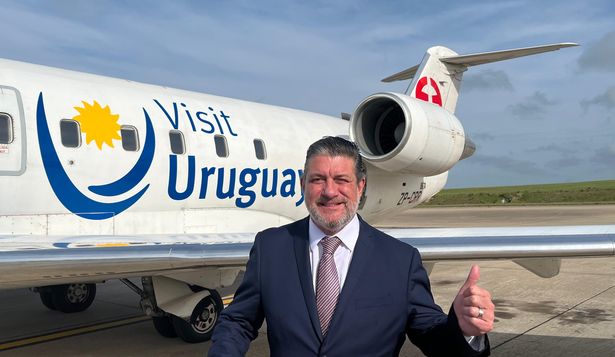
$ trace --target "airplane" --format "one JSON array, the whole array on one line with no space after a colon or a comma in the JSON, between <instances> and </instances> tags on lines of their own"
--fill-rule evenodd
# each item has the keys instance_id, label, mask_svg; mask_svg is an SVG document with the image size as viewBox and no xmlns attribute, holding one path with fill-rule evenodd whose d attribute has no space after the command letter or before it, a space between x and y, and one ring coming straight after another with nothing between
<instances>
[{"instance_id":1,"label":"airplane","mask_svg":"<svg viewBox=\"0 0 615 357\"><path fill-rule=\"evenodd\" d=\"M245 265L256 232L271 226L280 226L307 215L300 183L305 152L310 143L325 136L341 136L357 143L367 164L369 180L358 211L368 223L403 212L429 199L444 188L449 170L459 161L471 157L476 148L454 113L464 72L472 66L572 47L574 42L464 55L438 45L428 49L420 64L386 78L382 81L412 80L406 93L382 92L364 98L353 113L339 118L320 114L8 60L0 60L0 289L33 288L47 308L68 313L86 310L95 298L97 283L117 278L142 297L139 303L159 334L192 342L208 341L223 305L218 289L232 285ZM510 259L542 277L557 276L562 257L615 256L615 226L590 226L586 227L469 229L385 229L387 233L418 248L430 271L435 261L455 259Z\"/></svg>"}]
</instances>

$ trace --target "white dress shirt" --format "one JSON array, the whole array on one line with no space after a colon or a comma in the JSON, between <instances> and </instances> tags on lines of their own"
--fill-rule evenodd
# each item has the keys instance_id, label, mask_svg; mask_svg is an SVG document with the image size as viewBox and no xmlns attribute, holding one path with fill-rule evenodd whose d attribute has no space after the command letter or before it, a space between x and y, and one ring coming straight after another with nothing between
<instances>
[{"instance_id":1,"label":"white dress shirt","mask_svg":"<svg viewBox=\"0 0 615 357\"><path fill-rule=\"evenodd\" d=\"M341 290L343 286L358 238L360 226L360 223L356 214L351 221L340 231L334 235L340 239L342 243L337 249L334 254L334 259L337 270ZM322 246L319 244L322 239L327 236L310 218L309 223L309 241L310 257L313 285L314 291L316 291L316 283L318 266L322 252Z\"/></svg>"}]
</instances>

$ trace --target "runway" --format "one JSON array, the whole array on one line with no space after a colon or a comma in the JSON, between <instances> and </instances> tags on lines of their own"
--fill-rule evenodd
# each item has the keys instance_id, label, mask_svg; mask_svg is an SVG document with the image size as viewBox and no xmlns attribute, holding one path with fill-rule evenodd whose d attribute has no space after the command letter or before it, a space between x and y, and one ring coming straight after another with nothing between
<instances>
[{"instance_id":1,"label":"runway","mask_svg":"<svg viewBox=\"0 0 615 357\"><path fill-rule=\"evenodd\" d=\"M496 306L496 328L490 336L494 356L615 356L615 259L611 258L564 260L559 276L549 279L540 278L509 261L480 262L481 278L479 284L492 292ZM210 344L187 345L178 339L168 339L158 336L148 318L142 316L138 308L138 296L117 281L99 285L97 299L89 310L76 314L64 314L46 309L40 302L38 295L23 289L19 290L0 291L0 355L5 356L107 356L112 355L135 356L204 356ZM615 205L593 206L500 207L474 208L436 208L414 209L403 215L381 222L382 226L414 227L491 226L598 224L615 224ZM436 301L446 310L466 277L472 262L437 263L430 277ZM260 336L251 346L248 356L268 356L265 328ZM420 352L407 341L400 356L421 356Z\"/></svg>"}]
</instances>

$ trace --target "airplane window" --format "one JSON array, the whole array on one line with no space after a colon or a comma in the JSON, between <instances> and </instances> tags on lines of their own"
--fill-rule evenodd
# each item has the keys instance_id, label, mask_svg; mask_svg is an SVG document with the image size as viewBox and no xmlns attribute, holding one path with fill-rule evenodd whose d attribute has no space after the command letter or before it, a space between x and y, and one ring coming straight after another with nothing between
<instances>
[{"instance_id":1,"label":"airplane window","mask_svg":"<svg viewBox=\"0 0 615 357\"><path fill-rule=\"evenodd\" d=\"M124 150L129 151L139 151L139 142L137 129L134 126L122 125L121 130L122 146Z\"/></svg>"},{"instance_id":2,"label":"airplane window","mask_svg":"<svg viewBox=\"0 0 615 357\"><path fill-rule=\"evenodd\" d=\"M70 119L61 119L60 123L61 141L63 146L71 148L78 148L81 144L81 133L79 124L77 121Z\"/></svg>"},{"instance_id":3,"label":"airplane window","mask_svg":"<svg viewBox=\"0 0 615 357\"><path fill-rule=\"evenodd\" d=\"M266 158L266 153L265 144L263 140L259 139L254 139L254 144L255 152L257 159L261 160L265 160Z\"/></svg>"},{"instance_id":4,"label":"airplane window","mask_svg":"<svg viewBox=\"0 0 615 357\"><path fill-rule=\"evenodd\" d=\"M225 136L219 135L215 135L214 137L216 152L219 158L220 157L228 157L229 153L228 154L228 149L227 142Z\"/></svg>"},{"instance_id":5,"label":"airplane window","mask_svg":"<svg viewBox=\"0 0 615 357\"><path fill-rule=\"evenodd\" d=\"M13 129L12 120L11 116L5 113L0 113L0 144L10 144L13 140Z\"/></svg>"},{"instance_id":6,"label":"airplane window","mask_svg":"<svg viewBox=\"0 0 615 357\"><path fill-rule=\"evenodd\" d=\"M179 155L181 155L185 153L186 152L185 148L184 137L182 132L178 130L170 130L169 133L170 144L172 153Z\"/></svg>"}]
</instances>

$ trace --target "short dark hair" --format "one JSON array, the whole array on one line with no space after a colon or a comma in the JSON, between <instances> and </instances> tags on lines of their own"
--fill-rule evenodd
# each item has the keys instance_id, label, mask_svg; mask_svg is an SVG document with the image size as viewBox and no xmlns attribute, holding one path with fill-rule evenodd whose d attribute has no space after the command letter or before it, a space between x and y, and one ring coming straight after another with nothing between
<instances>
[{"instance_id":1,"label":"short dark hair","mask_svg":"<svg viewBox=\"0 0 615 357\"><path fill-rule=\"evenodd\" d=\"M353 159L355 166L355 174L357 178L357 183L363 179L367 179L367 171L358 147L355 143L340 137L327 136L315 142L308 147L304 168L304 172L307 172L307 164L312 157L319 155L324 155L332 157L337 156L343 156Z\"/></svg>"}]
</instances>

